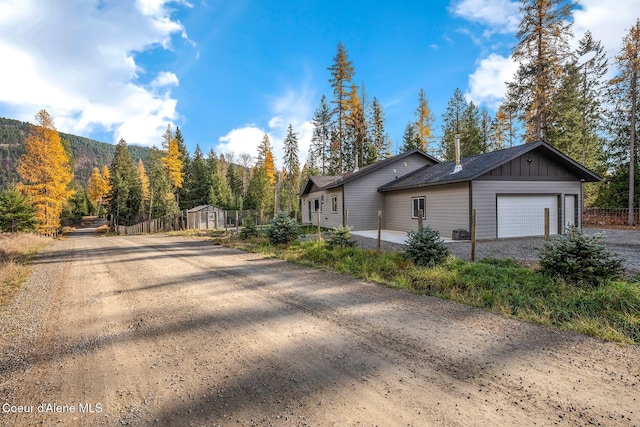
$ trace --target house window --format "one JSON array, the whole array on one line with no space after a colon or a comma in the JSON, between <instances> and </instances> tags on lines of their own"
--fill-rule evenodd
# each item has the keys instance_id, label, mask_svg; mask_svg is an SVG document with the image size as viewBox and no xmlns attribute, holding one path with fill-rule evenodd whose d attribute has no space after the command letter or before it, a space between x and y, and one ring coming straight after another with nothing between
<instances>
[{"instance_id":1,"label":"house window","mask_svg":"<svg viewBox=\"0 0 640 427\"><path fill-rule=\"evenodd\" d=\"M320 199L314 199L313 201L312 208L312 212L316 212L321 210L320 205Z\"/></svg>"},{"instance_id":2,"label":"house window","mask_svg":"<svg viewBox=\"0 0 640 427\"><path fill-rule=\"evenodd\" d=\"M337 196L332 196L331 199L331 212L333 213L337 213L338 211L338 209Z\"/></svg>"},{"instance_id":3,"label":"house window","mask_svg":"<svg viewBox=\"0 0 640 427\"><path fill-rule=\"evenodd\" d=\"M425 197L413 197L412 200L412 218L417 220L418 216L418 211L421 210L423 214L422 217L424 219L426 218L425 203Z\"/></svg>"}]
</instances>

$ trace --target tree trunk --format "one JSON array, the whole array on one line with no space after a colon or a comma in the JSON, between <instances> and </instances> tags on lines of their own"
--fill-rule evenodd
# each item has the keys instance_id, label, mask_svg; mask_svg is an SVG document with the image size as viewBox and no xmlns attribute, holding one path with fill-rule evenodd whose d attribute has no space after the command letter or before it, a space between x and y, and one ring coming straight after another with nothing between
<instances>
[{"instance_id":1,"label":"tree trunk","mask_svg":"<svg viewBox=\"0 0 640 427\"><path fill-rule=\"evenodd\" d=\"M631 76L631 115L630 146L629 182L628 221L629 226L634 226L634 203L635 181L634 172L635 174L635 150L636 128L637 96L637 80L638 76L637 71L634 71Z\"/></svg>"}]
</instances>

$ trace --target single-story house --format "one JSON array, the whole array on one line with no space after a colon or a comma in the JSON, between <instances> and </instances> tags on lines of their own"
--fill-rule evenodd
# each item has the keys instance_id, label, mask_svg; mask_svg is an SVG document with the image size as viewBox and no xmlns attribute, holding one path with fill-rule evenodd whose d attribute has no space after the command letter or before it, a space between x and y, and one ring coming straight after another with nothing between
<instances>
[{"instance_id":1,"label":"single-story house","mask_svg":"<svg viewBox=\"0 0 640 427\"><path fill-rule=\"evenodd\" d=\"M200 205L188 210L187 213L187 228L190 229L204 230L224 228L225 226L225 216L223 210L210 205Z\"/></svg>"},{"instance_id":2,"label":"single-story house","mask_svg":"<svg viewBox=\"0 0 640 427\"><path fill-rule=\"evenodd\" d=\"M354 230L377 229L377 211L382 210L382 228L400 231L418 230L418 210L423 210L424 223L439 232L441 236L451 238L454 230L470 230L472 210L477 212L476 236L479 240L512 237L536 236L544 234L544 208L550 208L550 234L562 233L568 225L581 226L583 183L600 181L600 177L545 142L536 142L461 159L459 168L455 162L442 162L416 150L389 158L342 177L311 177L301 194L304 222L317 225L317 214L320 209L320 226L350 225Z\"/></svg>"}]
</instances>

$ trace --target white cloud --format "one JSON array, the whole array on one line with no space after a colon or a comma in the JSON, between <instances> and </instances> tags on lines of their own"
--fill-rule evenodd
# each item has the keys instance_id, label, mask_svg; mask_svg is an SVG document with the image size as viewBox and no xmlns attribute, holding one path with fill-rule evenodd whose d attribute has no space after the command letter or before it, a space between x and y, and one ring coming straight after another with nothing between
<instances>
[{"instance_id":1,"label":"white cloud","mask_svg":"<svg viewBox=\"0 0 640 427\"><path fill-rule=\"evenodd\" d=\"M461 0L453 3L450 9L453 14L472 22L478 23L487 26L489 33L516 33L520 21L519 6L519 2L506 0Z\"/></svg>"},{"instance_id":2,"label":"white cloud","mask_svg":"<svg viewBox=\"0 0 640 427\"><path fill-rule=\"evenodd\" d=\"M262 127L252 124L232 130L224 136L219 138L220 143L213 149L219 153L225 153L232 152L236 154L247 153L255 157L257 153L257 149L265 134L269 136L277 166L282 168L283 150L283 143L290 123L293 127L293 131L298 134L298 142L300 166L302 167L306 159L312 136L313 128L311 121L314 109L313 100L314 92L307 89L305 84L301 90L286 89L283 94L272 99L269 106L270 116L266 126Z\"/></svg>"},{"instance_id":3,"label":"white cloud","mask_svg":"<svg viewBox=\"0 0 640 427\"><path fill-rule=\"evenodd\" d=\"M517 65L512 61L510 57L506 58L500 55L494 53L479 61L478 67L469 77L469 91L466 95L467 98L473 101L476 105L485 104L492 108L496 108L499 104L506 91L506 86L505 82L512 80L514 75L517 70Z\"/></svg>"},{"instance_id":4,"label":"white cloud","mask_svg":"<svg viewBox=\"0 0 640 427\"><path fill-rule=\"evenodd\" d=\"M146 69L137 63L135 54L152 49L161 48L170 49L173 35L186 35L183 25L172 19L167 5L171 3L189 5L183 1L157 0L140 0L136 2L110 2L79 0L4 0L0 6L0 49L3 53L3 63L9 65L0 67L0 106L5 113L17 119L31 120L36 111L44 108L49 111L61 131L85 134L96 128L114 132L114 141L122 137L130 143L150 145L157 144L167 124L178 118L176 99L172 99L168 87L179 83L177 76L170 71ZM138 79L143 75L151 84L146 85Z\"/></svg>"},{"instance_id":5,"label":"white cloud","mask_svg":"<svg viewBox=\"0 0 640 427\"><path fill-rule=\"evenodd\" d=\"M581 0L579 9L574 12L574 21L573 30L576 37L574 41L576 46L578 41L584 34L588 30L590 30L595 40L600 40L607 51L608 56L611 58L617 54L621 47L623 38L628 32L640 15L640 0L616 0L616 2L603 2L600 0Z\"/></svg>"}]
</instances>

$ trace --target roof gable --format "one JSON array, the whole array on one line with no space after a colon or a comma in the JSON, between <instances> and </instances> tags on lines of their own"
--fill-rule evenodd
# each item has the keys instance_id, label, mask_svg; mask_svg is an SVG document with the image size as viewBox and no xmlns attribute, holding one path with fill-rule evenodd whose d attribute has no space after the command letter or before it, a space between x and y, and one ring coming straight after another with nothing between
<instances>
[{"instance_id":1,"label":"roof gable","mask_svg":"<svg viewBox=\"0 0 640 427\"><path fill-rule=\"evenodd\" d=\"M388 165L414 155L418 155L435 164L439 163L439 160L419 150L416 149L387 158L370 165L365 166L357 171L347 173L341 176L311 176L300 195L308 194L315 191L324 190L339 187L348 182L358 179L384 167Z\"/></svg>"},{"instance_id":2,"label":"roof gable","mask_svg":"<svg viewBox=\"0 0 640 427\"><path fill-rule=\"evenodd\" d=\"M520 177L547 176L563 177L558 179L574 178L591 182L598 182L601 178L597 175L546 143L540 141L532 144L527 144L461 159L462 170L456 173L452 173L456 162L448 162L430 166L426 166L380 187L378 191L387 191L425 186L468 181L480 178L493 179L499 174L493 172L500 169L500 176L514 178L515 174ZM521 165L523 161L529 166L529 170L523 175L523 168L516 172L516 164ZM533 157L538 160L534 166ZM553 165L550 171L549 164ZM508 169L504 165L510 165ZM541 168L546 167L546 171ZM527 161L532 158L531 162Z\"/></svg>"}]
</instances>

